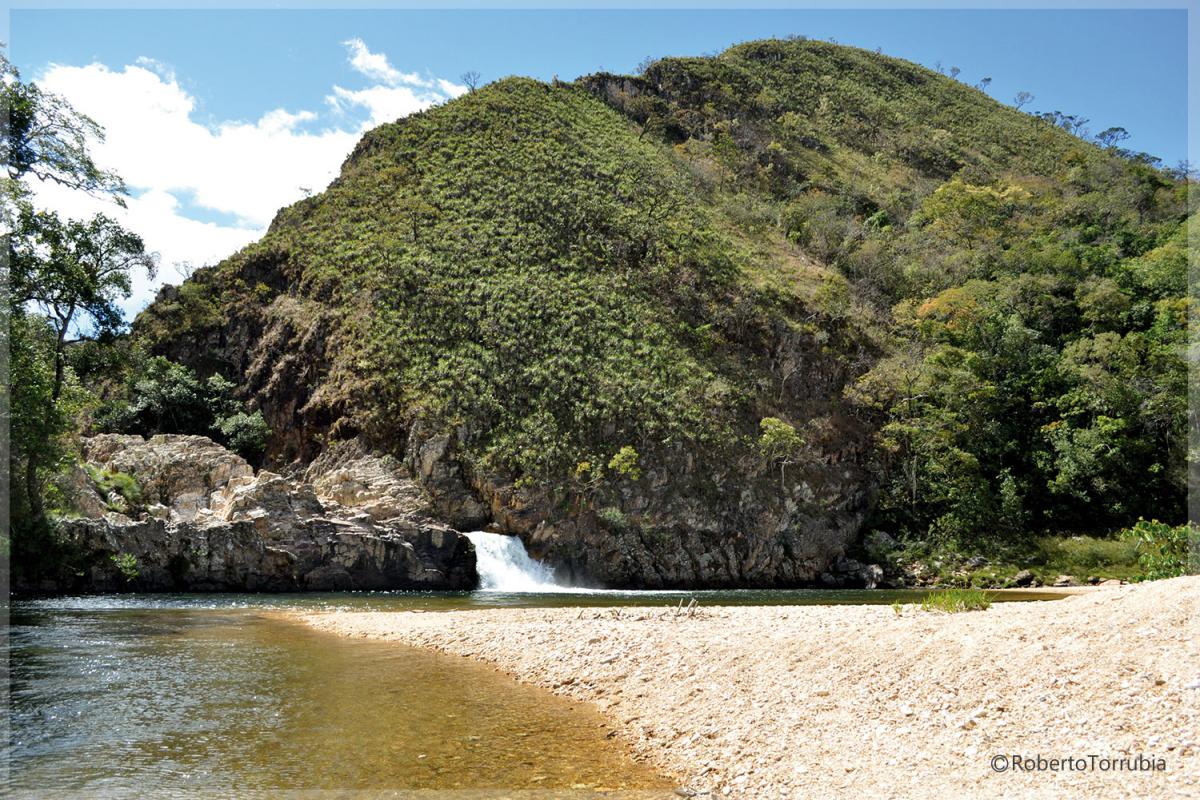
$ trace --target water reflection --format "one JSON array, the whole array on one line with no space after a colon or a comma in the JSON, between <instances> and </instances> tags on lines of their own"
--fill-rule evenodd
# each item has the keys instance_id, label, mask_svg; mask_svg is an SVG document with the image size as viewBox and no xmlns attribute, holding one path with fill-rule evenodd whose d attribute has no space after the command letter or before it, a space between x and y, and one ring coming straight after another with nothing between
<instances>
[{"instance_id":1,"label":"water reflection","mask_svg":"<svg viewBox=\"0 0 1200 800\"><path fill-rule=\"evenodd\" d=\"M45 610L18 604L12 618L11 790L17 797L276 796L283 790L443 790L454 796L479 796L479 790L566 790L569 795L628 788L654 790L653 796L671 796L672 783L628 758L595 710L516 683L489 668L465 660L383 643L344 640L246 610L204 611L177 606L173 609Z\"/></svg>"}]
</instances>

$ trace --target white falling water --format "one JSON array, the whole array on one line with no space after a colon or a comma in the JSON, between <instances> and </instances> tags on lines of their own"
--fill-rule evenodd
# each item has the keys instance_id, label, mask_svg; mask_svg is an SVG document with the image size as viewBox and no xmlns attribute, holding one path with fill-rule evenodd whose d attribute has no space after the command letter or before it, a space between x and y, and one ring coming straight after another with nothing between
<instances>
[{"instance_id":1,"label":"white falling water","mask_svg":"<svg viewBox=\"0 0 1200 800\"><path fill-rule=\"evenodd\" d=\"M481 590L509 592L562 592L577 591L555 581L552 569L530 557L519 537L478 531L464 533L475 547Z\"/></svg>"}]
</instances>

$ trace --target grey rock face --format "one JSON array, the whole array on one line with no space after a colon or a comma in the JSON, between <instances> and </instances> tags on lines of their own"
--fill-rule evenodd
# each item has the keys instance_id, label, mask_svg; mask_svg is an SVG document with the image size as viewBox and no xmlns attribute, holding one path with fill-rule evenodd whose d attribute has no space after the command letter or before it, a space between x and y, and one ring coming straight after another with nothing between
<instances>
[{"instance_id":1,"label":"grey rock face","mask_svg":"<svg viewBox=\"0 0 1200 800\"><path fill-rule=\"evenodd\" d=\"M67 541L86 556L81 571L68 585L57 587L60 591L244 591L269 592L419 588L427 589L460 588L474 585L474 556L467 539L451 530L430 527L413 530L368 530L343 521L320 519L308 521L294 538L282 543L265 540L251 520L203 525L149 519L116 523L110 520L81 518L64 522L63 530ZM123 575L113 557L133 557L132 573ZM55 587L27 587L48 590Z\"/></svg>"},{"instance_id":2,"label":"grey rock face","mask_svg":"<svg viewBox=\"0 0 1200 800\"><path fill-rule=\"evenodd\" d=\"M455 440L447 435L436 435L425 439L418 428L409 437L408 457L410 468L431 499L434 512L456 528L465 529L477 529L488 522L490 515L487 508L469 485L469 481L455 455Z\"/></svg>"},{"instance_id":3,"label":"grey rock face","mask_svg":"<svg viewBox=\"0 0 1200 800\"><path fill-rule=\"evenodd\" d=\"M299 591L365 589L463 589L477 585L474 550L466 536L421 514L420 490L385 462L361 450L335 468L310 471L315 484L253 469L241 458L204 437L164 435L145 440L140 437L104 435L84 440L83 455L94 467L133 474L143 492L142 507L114 514L95 492L84 472L69 483L79 514L61 521L62 534L81 561L74 571L50 585L15 587L27 591Z\"/></svg>"},{"instance_id":4,"label":"grey rock face","mask_svg":"<svg viewBox=\"0 0 1200 800\"><path fill-rule=\"evenodd\" d=\"M845 404L843 388L875 358L873 343L858 341L855 360L847 362L842 345L831 347L829 336L842 336L837 330L798 328L779 319L746 330L743 345L762 355L770 372L760 378L764 406L747 409L739 431L747 443L758 437L761 417L778 416L803 427L807 453L784 469L755 455L753 447L730 445L718 452L653 436L634 442L611 442L637 446L643 475L638 479L609 482L598 492L579 495L555 478L531 487L514 487L515 475L491 471L475 457L489 422L468 414L453 431L431 418L385 415L372 398L343 393L327 373L334 355L325 350L338 315L321 302L284 291L268 305L241 304L223 321L197 334L157 341L155 352L200 370L217 362L264 414L274 432L266 454L271 463L310 463L305 477L325 506L384 520L394 513L435 518L460 531L487 527L520 537L532 554L578 584L617 587L784 587L811 584L857 541L875 487L868 461L874 429ZM293 279L273 254L261 254L245 264L247 286L261 283L283 290ZM325 443L355 436L375 449L395 454L398 461L376 458L367 451ZM397 470L409 489L399 492L388 486ZM167 286L159 297L169 304L177 291Z\"/></svg>"},{"instance_id":5,"label":"grey rock face","mask_svg":"<svg viewBox=\"0 0 1200 800\"><path fill-rule=\"evenodd\" d=\"M465 516L473 525L486 518L500 532L519 536L533 556L554 565L560 576L582 586L669 588L787 587L812 583L855 541L867 510L864 470L843 453L814 451L812 460L789 471L786 492L781 494L779 471L748 463L703 464L686 450L658 455L666 463L611 493L583 498L552 497L535 489L519 489L494 477L470 475L455 460L455 446L446 436L423 440L415 430L408 444L416 478L430 489L436 513ZM859 576L840 575L841 586L874 586L883 572L873 565Z\"/></svg>"},{"instance_id":6,"label":"grey rock face","mask_svg":"<svg viewBox=\"0 0 1200 800\"><path fill-rule=\"evenodd\" d=\"M865 564L854 559L843 556L839 556L830 567L828 571L822 574L820 580L823 585L832 588L855 588L874 589L884 580L884 570L876 564Z\"/></svg>"}]
</instances>

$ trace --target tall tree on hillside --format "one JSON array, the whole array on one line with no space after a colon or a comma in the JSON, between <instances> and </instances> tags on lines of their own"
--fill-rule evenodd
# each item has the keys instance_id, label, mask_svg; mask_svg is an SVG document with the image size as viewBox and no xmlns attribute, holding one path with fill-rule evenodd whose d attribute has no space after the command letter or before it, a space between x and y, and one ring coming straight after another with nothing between
<instances>
[{"instance_id":1,"label":"tall tree on hillside","mask_svg":"<svg viewBox=\"0 0 1200 800\"><path fill-rule=\"evenodd\" d=\"M45 481L62 463L66 449L64 435L70 426L66 348L75 340L114 333L124 325L118 302L130 294L133 270L155 271L155 256L146 253L142 239L101 214L88 221L63 220L52 212L35 210L25 180L30 176L84 192L106 194L118 200L125 188L118 176L97 166L88 150L89 143L103 135L98 124L74 110L66 100L21 81L17 70L0 54L0 98L8 115L1 146L8 168L3 195L6 228L8 305L5 309L10 349L10 475L19 478L20 493L13 493L12 531L45 531ZM14 538L14 554L23 550L19 536Z\"/></svg>"},{"instance_id":2,"label":"tall tree on hillside","mask_svg":"<svg viewBox=\"0 0 1200 800\"><path fill-rule=\"evenodd\" d=\"M104 215L97 215L89 221L62 221L54 212L35 212L26 205L20 214L17 232L10 245L11 290L14 302L23 307L31 305L49 320L55 334L53 401L61 395L67 345L77 340L118 331L123 324L123 316L117 302L130 296L132 272L141 268L152 277L157 269L155 255L146 253L142 239Z\"/></svg>"}]
</instances>

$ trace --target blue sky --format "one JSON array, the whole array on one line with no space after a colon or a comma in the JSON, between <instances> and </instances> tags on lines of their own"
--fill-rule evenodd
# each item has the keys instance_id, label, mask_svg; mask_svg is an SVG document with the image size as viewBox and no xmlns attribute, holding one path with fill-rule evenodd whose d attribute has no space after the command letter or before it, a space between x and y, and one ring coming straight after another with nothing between
<instances>
[{"instance_id":1,"label":"blue sky","mask_svg":"<svg viewBox=\"0 0 1200 800\"><path fill-rule=\"evenodd\" d=\"M180 220L177 240L197 239L194 255L177 245L163 260L209 261L259 234L274 208L324 184L362 130L374 123L454 96L461 72L477 69L486 81L513 74L568 80L600 69L630 73L646 55L704 55L746 39L797 34L873 49L930 66L959 67L965 83L992 77L989 94L1006 103L1020 90L1036 95L1027 110L1058 110L1090 118L1092 131L1122 125L1133 135L1126 146L1151 153L1171 165L1187 156L1187 11L1114 10L796 10L686 10L80 11L13 10L10 19L11 56L27 77L44 80L111 129L109 148L101 153L121 172L159 217L133 209L130 223L161 224L167 213ZM249 187L238 197L205 184L205 173L227 180L219 168L201 169L204 158L225 163L240 141L262 150L240 167ZM139 162L150 146L114 116L155 116L143 127L190 148ZM197 163L191 173L173 168L180 157ZM182 234L187 220L207 226Z\"/></svg>"},{"instance_id":2,"label":"blue sky","mask_svg":"<svg viewBox=\"0 0 1200 800\"><path fill-rule=\"evenodd\" d=\"M1004 102L1023 89L1037 96L1031 108L1081 114L1092 119L1096 129L1121 124L1134 134L1130 144L1173 163L1186 157L1186 11L958 10L829 11L800 9L745 11L478 10L298 11L13 11L11 36L14 61L33 72L52 62L79 64L98 61L115 67L146 56L171 65L213 119L250 118L276 106L308 107L320 103L331 77L345 80L351 73L338 42L358 36L400 68L454 78L472 68L489 80L511 74L569 79L600 69L631 72L646 55L694 55L716 51L741 40L796 33L882 51L927 65L959 66L967 82L993 77L989 93Z\"/></svg>"}]
</instances>

